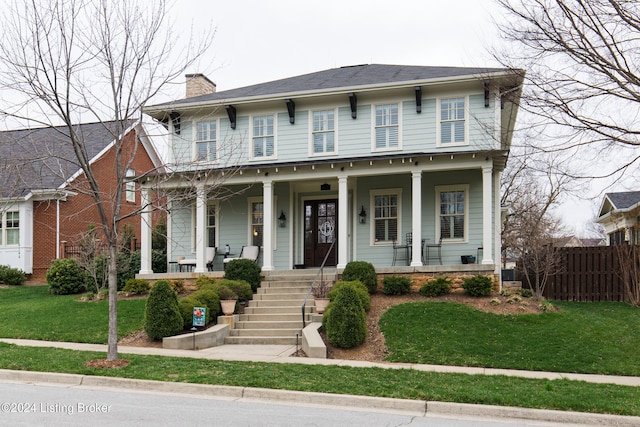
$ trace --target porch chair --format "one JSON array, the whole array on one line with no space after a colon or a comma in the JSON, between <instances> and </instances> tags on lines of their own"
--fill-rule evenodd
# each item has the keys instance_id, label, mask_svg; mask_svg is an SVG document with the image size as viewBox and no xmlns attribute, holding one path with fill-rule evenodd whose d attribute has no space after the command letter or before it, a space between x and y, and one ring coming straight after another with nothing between
<instances>
[{"instance_id":1,"label":"porch chair","mask_svg":"<svg viewBox=\"0 0 640 427\"><path fill-rule=\"evenodd\" d=\"M238 259L249 259L255 262L257 262L259 256L260 248L259 246L243 246L238 257L228 257L223 259L224 267L226 268L227 263L233 260Z\"/></svg>"},{"instance_id":2,"label":"porch chair","mask_svg":"<svg viewBox=\"0 0 640 427\"><path fill-rule=\"evenodd\" d=\"M442 265L441 253L442 241L442 236L437 243L426 243L425 241L424 248L424 259L423 261L425 265L429 265L429 260L433 259L434 260L438 260L440 265Z\"/></svg>"},{"instance_id":3,"label":"porch chair","mask_svg":"<svg viewBox=\"0 0 640 427\"><path fill-rule=\"evenodd\" d=\"M398 258L398 252L404 251L407 265L409 265L411 258L412 236L412 232L410 232L405 235L405 245L398 244L396 240L393 241L393 260L392 264L394 267Z\"/></svg>"},{"instance_id":4,"label":"porch chair","mask_svg":"<svg viewBox=\"0 0 640 427\"><path fill-rule=\"evenodd\" d=\"M205 247L206 255L206 266L208 271L212 271L214 262L217 252L217 247ZM191 271L195 267L196 263L196 259L183 259L178 261L179 272L183 272L183 265L186 271Z\"/></svg>"}]
</instances>

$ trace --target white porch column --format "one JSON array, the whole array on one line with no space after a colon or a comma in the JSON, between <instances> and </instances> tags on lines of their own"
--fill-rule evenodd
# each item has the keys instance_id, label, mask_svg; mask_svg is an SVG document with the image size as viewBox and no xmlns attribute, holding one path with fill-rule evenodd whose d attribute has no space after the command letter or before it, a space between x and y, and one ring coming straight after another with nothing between
<instances>
[{"instance_id":1,"label":"white porch column","mask_svg":"<svg viewBox=\"0 0 640 427\"><path fill-rule=\"evenodd\" d=\"M501 177L502 173L500 171L496 171L493 175L494 185L493 184L494 198L494 236L495 248L494 252L495 268L495 273L500 275L502 267L502 250L501 233L502 225L500 187Z\"/></svg>"},{"instance_id":2,"label":"white porch column","mask_svg":"<svg viewBox=\"0 0 640 427\"><path fill-rule=\"evenodd\" d=\"M274 270L273 261L273 240L274 218L273 209L274 205L273 200L273 183L270 179L263 182L263 205L264 209L263 216L263 262L262 271L269 271Z\"/></svg>"},{"instance_id":3,"label":"white porch column","mask_svg":"<svg viewBox=\"0 0 640 427\"><path fill-rule=\"evenodd\" d=\"M492 208L493 206L493 200L492 196L493 192L493 178L492 165L482 166L483 205L483 240L482 244L483 250L483 257L482 264L493 264L493 239L494 235L492 226L493 222Z\"/></svg>"},{"instance_id":4,"label":"white porch column","mask_svg":"<svg viewBox=\"0 0 640 427\"><path fill-rule=\"evenodd\" d=\"M203 185L197 187L196 204L196 228L195 232L196 256L196 265L194 271L196 273L203 273L207 271L205 246L207 233L206 232L207 206L207 197L205 189Z\"/></svg>"},{"instance_id":5,"label":"white porch column","mask_svg":"<svg viewBox=\"0 0 640 427\"><path fill-rule=\"evenodd\" d=\"M152 216L151 214L152 208L149 195L149 188L141 188L141 206L142 206L140 226L141 252L141 268L138 274L153 274L152 265Z\"/></svg>"},{"instance_id":6,"label":"white porch column","mask_svg":"<svg viewBox=\"0 0 640 427\"><path fill-rule=\"evenodd\" d=\"M349 228L348 223L348 177L339 177L338 184L338 234L338 257L337 268L344 268L348 262L348 232Z\"/></svg>"},{"instance_id":7,"label":"white porch column","mask_svg":"<svg viewBox=\"0 0 640 427\"><path fill-rule=\"evenodd\" d=\"M422 209L421 192L422 194L421 171L417 171L412 173L412 237L413 235L412 244L412 255L411 266L422 266L422 229L421 225Z\"/></svg>"}]
</instances>

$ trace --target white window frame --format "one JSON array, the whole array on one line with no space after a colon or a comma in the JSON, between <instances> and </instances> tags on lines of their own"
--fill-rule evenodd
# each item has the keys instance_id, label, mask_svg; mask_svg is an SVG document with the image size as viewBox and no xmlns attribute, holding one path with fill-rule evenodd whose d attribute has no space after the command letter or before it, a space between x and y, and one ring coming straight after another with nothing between
<instances>
[{"instance_id":1,"label":"white window frame","mask_svg":"<svg viewBox=\"0 0 640 427\"><path fill-rule=\"evenodd\" d=\"M218 201L208 201L207 204L206 232L205 234L207 237L207 242L205 242L206 246L219 248L219 222L220 212L219 205ZM215 209L214 214L214 219L215 225L212 227L209 223L209 217L210 219L209 209L211 208ZM211 228L215 228L215 236L213 244L209 240L209 229Z\"/></svg>"},{"instance_id":2,"label":"white window frame","mask_svg":"<svg viewBox=\"0 0 640 427\"><path fill-rule=\"evenodd\" d=\"M436 147L445 147L464 146L469 145L469 123L470 119L469 108L469 96L460 94L457 95L453 94L449 96L441 96L436 99ZM456 142L442 142L442 122L455 122L460 120L448 120L444 121L441 119L442 109L442 102L446 100L452 100L455 99L463 99L464 104L463 108L464 118L464 140Z\"/></svg>"},{"instance_id":3,"label":"white window frame","mask_svg":"<svg viewBox=\"0 0 640 427\"><path fill-rule=\"evenodd\" d=\"M8 210L0 212L0 246L5 247L16 247L20 245L20 223L21 219L19 210ZM7 227L8 223L8 217L10 213L12 217L15 213L17 216L18 227ZM17 234L17 243L8 243L8 237L9 231L15 231Z\"/></svg>"},{"instance_id":4,"label":"white window frame","mask_svg":"<svg viewBox=\"0 0 640 427\"><path fill-rule=\"evenodd\" d=\"M371 152L397 151L402 149L402 112L403 102L387 102L383 103L372 104L371 111ZM388 146L379 148L376 143L377 139L376 137L377 133L377 129L382 128L388 129L393 127L397 127L398 137L397 146L393 147ZM386 124L378 126L377 123L377 111L378 107L395 106L397 107L397 125Z\"/></svg>"},{"instance_id":5,"label":"white window frame","mask_svg":"<svg viewBox=\"0 0 640 427\"><path fill-rule=\"evenodd\" d=\"M250 116L251 137L250 156L251 160L264 160L275 159L277 156L277 119L278 119L276 114L261 114L257 115ZM273 137L273 152L271 155L255 156L255 147L256 139L268 138L269 137ZM255 131L256 131L254 120L258 118L268 118L270 117L273 121L273 134L256 135ZM264 147L266 149L266 143Z\"/></svg>"},{"instance_id":6,"label":"white window frame","mask_svg":"<svg viewBox=\"0 0 640 427\"><path fill-rule=\"evenodd\" d=\"M462 185L457 185L437 186L435 189L436 222L435 226L436 232L436 241L440 241L441 231L441 224L440 201L441 193L446 192L464 192L464 221L463 238L443 238L441 242L454 243L467 243L469 239L469 215L470 217L469 208L469 184L464 184Z\"/></svg>"},{"instance_id":7,"label":"white window frame","mask_svg":"<svg viewBox=\"0 0 640 427\"><path fill-rule=\"evenodd\" d=\"M126 171L125 194L125 198L126 202L135 203L136 201L136 183L130 178L135 178L136 174L135 170L131 169L127 169Z\"/></svg>"},{"instance_id":8,"label":"white window frame","mask_svg":"<svg viewBox=\"0 0 640 427\"><path fill-rule=\"evenodd\" d=\"M325 109L309 110L309 156L321 156L337 154L338 150L338 112L336 108L329 108ZM329 151L315 152L315 145L314 136L317 134L329 134L333 134L333 150ZM333 129L315 131L315 113L326 113L331 111L333 114ZM326 149L326 140L324 145Z\"/></svg>"},{"instance_id":9,"label":"white window frame","mask_svg":"<svg viewBox=\"0 0 640 427\"><path fill-rule=\"evenodd\" d=\"M377 189L369 191L369 196L370 202L369 209L371 220L369 221L370 233L370 245L374 246L381 245L392 245L394 240L387 240L377 241L375 233L376 218L375 199L378 196L382 196L393 195L397 197L397 224L396 239L399 240L403 237L401 236L402 224L402 188L391 188L387 189Z\"/></svg>"},{"instance_id":10,"label":"white window frame","mask_svg":"<svg viewBox=\"0 0 640 427\"><path fill-rule=\"evenodd\" d=\"M218 153L219 149L218 144L218 138L219 126L217 118L210 120L206 120L196 121L193 130L193 136L194 144L193 142L194 152L193 157L195 162L202 163L208 163L218 161ZM207 150L206 158L199 158L199 151L198 144L206 144ZM206 134L207 132L207 138L203 139L199 139L199 129L200 125L207 125ZM215 137L211 139L211 126L214 126Z\"/></svg>"}]
</instances>

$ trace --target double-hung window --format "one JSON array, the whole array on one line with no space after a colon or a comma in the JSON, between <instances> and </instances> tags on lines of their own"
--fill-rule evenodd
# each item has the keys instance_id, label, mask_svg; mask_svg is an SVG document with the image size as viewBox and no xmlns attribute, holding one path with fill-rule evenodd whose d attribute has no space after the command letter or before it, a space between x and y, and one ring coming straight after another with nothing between
<instances>
[{"instance_id":1,"label":"double-hung window","mask_svg":"<svg viewBox=\"0 0 640 427\"><path fill-rule=\"evenodd\" d=\"M454 98L445 98L439 99L439 125L440 135L439 144L462 144L466 143L466 130L465 107L466 102L465 97L456 97Z\"/></svg>"},{"instance_id":2,"label":"double-hung window","mask_svg":"<svg viewBox=\"0 0 640 427\"><path fill-rule=\"evenodd\" d=\"M467 237L467 232L466 234L468 216L467 201L467 195L468 191L466 186L457 186L453 187L441 187L437 189L437 201L439 220L439 229L440 237L444 240L465 241Z\"/></svg>"},{"instance_id":3,"label":"double-hung window","mask_svg":"<svg viewBox=\"0 0 640 427\"><path fill-rule=\"evenodd\" d=\"M252 141L253 149L252 151L254 159L269 157L273 157L275 154L274 147L275 143L274 126L274 115L269 115L267 116L259 116L253 117L253 137Z\"/></svg>"},{"instance_id":4,"label":"double-hung window","mask_svg":"<svg viewBox=\"0 0 640 427\"><path fill-rule=\"evenodd\" d=\"M312 114L313 123L312 134L313 154L323 154L335 152L335 114L334 110L327 110L323 111L314 111Z\"/></svg>"},{"instance_id":5,"label":"double-hung window","mask_svg":"<svg viewBox=\"0 0 640 427\"><path fill-rule=\"evenodd\" d=\"M125 185L125 200L128 202L135 203L136 199L136 185L133 179L135 176L135 171L131 169L127 169L126 174L127 179Z\"/></svg>"},{"instance_id":6,"label":"double-hung window","mask_svg":"<svg viewBox=\"0 0 640 427\"><path fill-rule=\"evenodd\" d=\"M377 190L371 192L371 199L373 202L373 220L372 222L374 243L388 243L397 240L398 236L400 213L400 190Z\"/></svg>"},{"instance_id":7,"label":"double-hung window","mask_svg":"<svg viewBox=\"0 0 640 427\"><path fill-rule=\"evenodd\" d=\"M19 245L19 211L7 211L0 214L0 246L12 246Z\"/></svg>"},{"instance_id":8,"label":"double-hung window","mask_svg":"<svg viewBox=\"0 0 640 427\"><path fill-rule=\"evenodd\" d=\"M399 147L399 137L400 133L399 128L399 109L398 104L388 104L384 105L375 105L375 150L395 149Z\"/></svg>"},{"instance_id":9,"label":"double-hung window","mask_svg":"<svg viewBox=\"0 0 640 427\"><path fill-rule=\"evenodd\" d=\"M251 231L251 237L252 245L261 247L263 244L264 220L264 203L261 201L250 201L251 214L250 223Z\"/></svg>"},{"instance_id":10,"label":"double-hung window","mask_svg":"<svg viewBox=\"0 0 640 427\"><path fill-rule=\"evenodd\" d=\"M212 161L216 160L217 152L217 143L216 120L199 122L196 125L196 139L195 143L196 147L196 161L201 162Z\"/></svg>"},{"instance_id":11,"label":"double-hung window","mask_svg":"<svg viewBox=\"0 0 640 427\"><path fill-rule=\"evenodd\" d=\"M217 247L216 233L217 229L217 206L214 204L208 204L207 209L207 231L206 229L207 237L207 246L212 247Z\"/></svg>"}]
</instances>

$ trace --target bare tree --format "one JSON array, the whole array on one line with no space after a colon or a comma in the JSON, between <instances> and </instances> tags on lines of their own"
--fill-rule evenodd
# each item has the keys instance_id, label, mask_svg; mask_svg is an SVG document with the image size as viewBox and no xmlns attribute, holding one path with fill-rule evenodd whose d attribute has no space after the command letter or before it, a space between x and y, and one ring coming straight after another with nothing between
<instances>
[{"instance_id":1,"label":"bare tree","mask_svg":"<svg viewBox=\"0 0 640 427\"><path fill-rule=\"evenodd\" d=\"M625 0L497 0L505 13L497 22L504 38L510 42L508 48L494 53L495 58L508 67L527 69L521 107L548 137L531 141L531 146L543 151L576 158L591 165L575 176L620 178L624 173L636 173L638 169L640 134L638 115L640 104L640 57L637 53L640 46L640 2Z\"/></svg>"},{"instance_id":2,"label":"bare tree","mask_svg":"<svg viewBox=\"0 0 640 427\"><path fill-rule=\"evenodd\" d=\"M117 360L117 258L119 225L125 214L121 211L126 171L136 155L137 146L130 150L125 142L124 132L134 120L140 120L142 107L169 83L175 81L211 45L213 30L203 32L198 42L191 39L179 45L179 37L171 32L165 0L151 2L132 0L126 1L86 0L16 1L12 5L3 7L2 24L4 40L0 46L1 86L10 90L13 103L5 102L1 114L43 125L64 124L65 132L87 183L81 190L92 196L100 219L99 228L106 241L109 255L108 277L109 289L109 307L108 360ZM116 156L114 168L118 183L112 189L102 188L90 165L84 137L75 124L89 120L111 123Z\"/></svg>"},{"instance_id":3,"label":"bare tree","mask_svg":"<svg viewBox=\"0 0 640 427\"><path fill-rule=\"evenodd\" d=\"M625 296L630 303L636 307L640 307L640 246L636 245L624 245L615 245L615 253L617 261L617 274L623 282L625 290Z\"/></svg>"}]
</instances>

